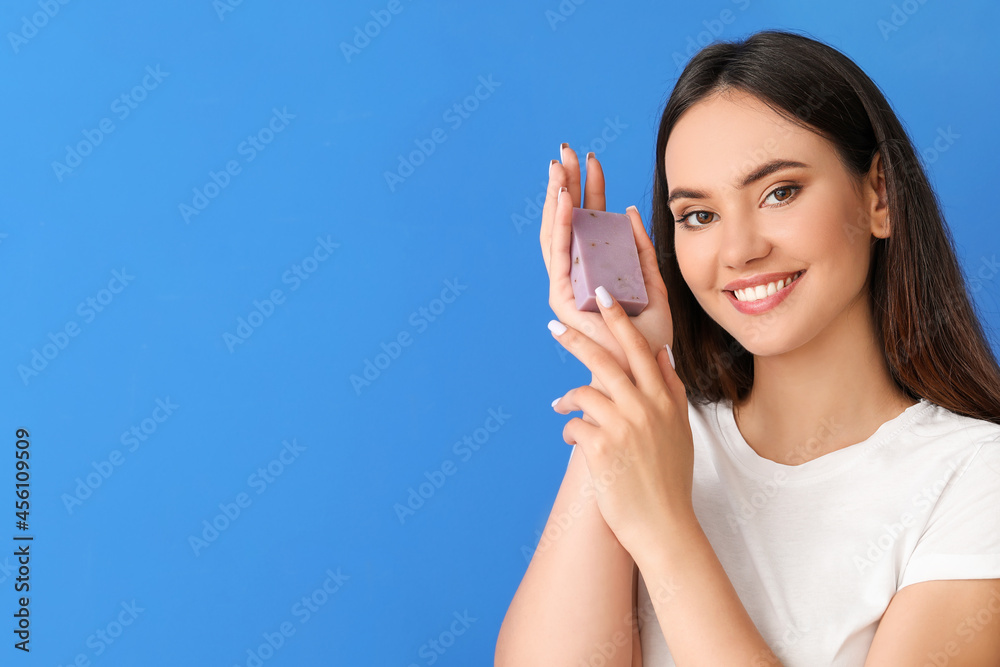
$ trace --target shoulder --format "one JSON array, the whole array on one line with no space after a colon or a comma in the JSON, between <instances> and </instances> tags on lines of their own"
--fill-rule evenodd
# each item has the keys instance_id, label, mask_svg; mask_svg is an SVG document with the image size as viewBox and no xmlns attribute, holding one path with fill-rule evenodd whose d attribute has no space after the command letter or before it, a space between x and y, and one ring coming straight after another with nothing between
<instances>
[{"instance_id":1,"label":"shoulder","mask_svg":"<svg viewBox=\"0 0 1000 667\"><path fill-rule=\"evenodd\" d=\"M921 432L946 434L950 433L971 440L981 441L996 440L1000 439L1000 425L989 420L976 418L954 412L949 409L925 399L920 399L920 405L923 409L918 418L914 422L914 431Z\"/></svg>"},{"instance_id":2,"label":"shoulder","mask_svg":"<svg viewBox=\"0 0 1000 667\"><path fill-rule=\"evenodd\" d=\"M1000 424L959 414L922 398L919 405L915 405L913 418L906 423L893 443L900 454L913 455L921 452L939 456L943 454L964 459L967 464L974 458L995 460L1000 452Z\"/></svg>"},{"instance_id":3,"label":"shoulder","mask_svg":"<svg viewBox=\"0 0 1000 667\"><path fill-rule=\"evenodd\" d=\"M697 434L716 433L720 430L719 417L719 410L730 409L731 403L725 399L714 401L703 399L694 399L688 397L688 418L693 433Z\"/></svg>"}]
</instances>

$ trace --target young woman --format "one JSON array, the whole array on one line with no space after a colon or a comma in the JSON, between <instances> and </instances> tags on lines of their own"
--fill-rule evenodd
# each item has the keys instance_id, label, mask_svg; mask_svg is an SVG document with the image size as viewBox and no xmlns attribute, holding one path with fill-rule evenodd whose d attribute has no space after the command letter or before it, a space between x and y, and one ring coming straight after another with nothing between
<instances>
[{"instance_id":1,"label":"young woman","mask_svg":"<svg viewBox=\"0 0 1000 667\"><path fill-rule=\"evenodd\" d=\"M634 206L629 210L649 298L647 309L630 319L605 289L598 289L601 313L577 312L569 280L571 207L605 209L603 172L589 153L583 194L577 156L563 143L561 164L553 159L539 240L550 278L551 334L593 372L592 384L572 389L552 404L559 413L583 412L567 422L562 438L574 448L545 531L500 629L495 664L505 666L831 665L876 667L1000 665L1000 371L974 310L938 204L907 134L876 85L845 54L795 33L765 31L738 42L709 45L691 60L677 83L663 113L656 146L651 241Z\"/></svg>"}]
</instances>

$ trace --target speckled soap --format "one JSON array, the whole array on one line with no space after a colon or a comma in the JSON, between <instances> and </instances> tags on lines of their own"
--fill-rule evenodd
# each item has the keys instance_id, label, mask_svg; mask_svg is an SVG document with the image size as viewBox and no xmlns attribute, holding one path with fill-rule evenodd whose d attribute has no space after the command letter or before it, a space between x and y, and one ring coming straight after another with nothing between
<instances>
[{"instance_id":1,"label":"speckled soap","mask_svg":"<svg viewBox=\"0 0 1000 667\"><path fill-rule=\"evenodd\" d=\"M570 251L571 255L570 277L577 310L600 312L596 300L595 289L602 284L630 316L639 314L646 306L648 302L630 219L628 215L573 207L572 211Z\"/></svg>"}]
</instances>

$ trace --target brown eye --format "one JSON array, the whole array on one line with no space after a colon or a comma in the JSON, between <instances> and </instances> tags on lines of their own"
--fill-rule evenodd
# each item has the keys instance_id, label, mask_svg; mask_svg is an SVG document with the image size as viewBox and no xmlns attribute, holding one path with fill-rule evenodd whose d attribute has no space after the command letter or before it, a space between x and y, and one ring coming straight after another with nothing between
<instances>
[{"instance_id":1,"label":"brown eye","mask_svg":"<svg viewBox=\"0 0 1000 667\"><path fill-rule=\"evenodd\" d=\"M682 226L683 229L699 229L712 222L717 215L706 211L693 211L674 221ZM693 223L688 221L693 219Z\"/></svg>"},{"instance_id":2,"label":"brown eye","mask_svg":"<svg viewBox=\"0 0 1000 667\"><path fill-rule=\"evenodd\" d=\"M772 206L781 206L786 204L798 194L798 191L802 189L802 186L782 186L771 191L765 200L765 202L773 199L774 203Z\"/></svg>"}]
</instances>

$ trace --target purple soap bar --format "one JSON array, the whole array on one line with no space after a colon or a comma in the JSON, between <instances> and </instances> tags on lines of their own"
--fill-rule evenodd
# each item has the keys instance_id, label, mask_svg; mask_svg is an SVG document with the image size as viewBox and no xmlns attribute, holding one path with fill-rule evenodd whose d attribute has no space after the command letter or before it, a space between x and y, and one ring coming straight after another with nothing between
<instances>
[{"instance_id":1,"label":"purple soap bar","mask_svg":"<svg viewBox=\"0 0 1000 667\"><path fill-rule=\"evenodd\" d=\"M646 306L648 301L631 224L628 215L573 207L571 227L571 264L570 277L578 310L600 312L596 300L595 289L602 284L630 316L638 315Z\"/></svg>"}]
</instances>

